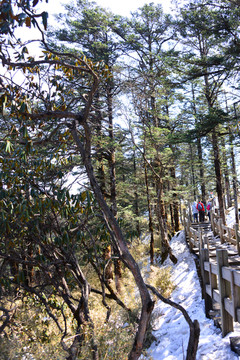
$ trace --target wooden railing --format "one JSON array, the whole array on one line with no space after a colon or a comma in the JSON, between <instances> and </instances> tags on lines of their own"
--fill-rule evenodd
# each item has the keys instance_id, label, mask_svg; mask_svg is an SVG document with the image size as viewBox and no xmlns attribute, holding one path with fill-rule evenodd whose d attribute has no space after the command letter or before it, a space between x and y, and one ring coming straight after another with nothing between
<instances>
[{"instance_id":1,"label":"wooden railing","mask_svg":"<svg viewBox=\"0 0 240 360\"><path fill-rule=\"evenodd\" d=\"M184 223L185 231L188 241L191 250L199 256L199 260L202 282L202 291L205 302L205 308L206 316L209 317L210 311L220 307L222 336L224 336L233 330L234 321L240 323L240 267L239 244L240 235L238 225L233 229L223 225L214 212L211 221L214 236L219 236L220 240L216 246L215 251L212 240L210 243L209 237L202 231L194 229L189 219L184 218ZM223 248L226 243L234 245L233 252Z\"/></svg>"},{"instance_id":2,"label":"wooden railing","mask_svg":"<svg viewBox=\"0 0 240 360\"><path fill-rule=\"evenodd\" d=\"M239 225L235 223L234 229L226 226L223 224L222 219L218 217L217 212L217 208L216 211L212 212L211 217L211 224L212 230L215 236L219 235L222 244L227 242L228 243L233 245L237 247L238 254L240 255L240 238Z\"/></svg>"}]
</instances>

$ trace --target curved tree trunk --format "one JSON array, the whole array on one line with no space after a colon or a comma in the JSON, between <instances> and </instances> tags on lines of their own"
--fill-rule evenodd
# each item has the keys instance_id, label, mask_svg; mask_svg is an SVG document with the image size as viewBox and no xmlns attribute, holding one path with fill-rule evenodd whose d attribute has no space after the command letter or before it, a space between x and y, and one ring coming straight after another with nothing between
<instances>
[{"instance_id":1,"label":"curved tree trunk","mask_svg":"<svg viewBox=\"0 0 240 360\"><path fill-rule=\"evenodd\" d=\"M118 223L109 207L108 206L102 194L99 186L96 180L91 161L91 135L89 126L86 121L82 121L85 133L85 147L81 142L76 129L76 124L75 120L70 128L74 140L80 153L93 191L104 216L107 225L112 234L112 238L115 243L115 246L118 250L120 257L132 273L140 293L142 308L138 328L132 350L129 355L129 360L137 360L141 354L146 333L154 305L154 303L151 298L138 266L128 249L124 238Z\"/></svg>"},{"instance_id":2,"label":"curved tree trunk","mask_svg":"<svg viewBox=\"0 0 240 360\"><path fill-rule=\"evenodd\" d=\"M199 340L200 332L199 322L196 320L192 321L187 312L182 306L176 303L169 299L164 298L153 286L147 285L147 286L160 300L169 305L181 311L185 319L188 324L190 329L190 333L188 345L187 352L186 360L194 360L196 359L198 344Z\"/></svg>"}]
</instances>

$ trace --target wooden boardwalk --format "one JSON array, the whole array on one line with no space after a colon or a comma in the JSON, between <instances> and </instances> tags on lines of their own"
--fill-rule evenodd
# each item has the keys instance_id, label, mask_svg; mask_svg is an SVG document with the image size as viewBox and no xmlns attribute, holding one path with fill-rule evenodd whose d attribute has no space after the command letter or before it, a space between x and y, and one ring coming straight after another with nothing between
<instances>
[{"instance_id":1,"label":"wooden boardwalk","mask_svg":"<svg viewBox=\"0 0 240 360\"><path fill-rule=\"evenodd\" d=\"M189 219L185 219L184 224L186 239L191 250L196 256L197 260L196 262L202 288L202 296L205 302L205 308L206 316L214 319L215 325L221 328L223 337L234 330L234 326L237 327L240 322L240 263L239 244L240 236L237 225L234 230L222 225L221 221L213 216L211 223L207 222L197 224L191 223ZM231 348L240 355L240 339L234 336L231 340Z\"/></svg>"},{"instance_id":2,"label":"wooden boardwalk","mask_svg":"<svg viewBox=\"0 0 240 360\"><path fill-rule=\"evenodd\" d=\"M192 251L199 256L199 252L201 248L207 248L209 252L209 258L216 258L216 249L226 249L228 252L229 262L233 264L235 263L240 266L240 256L238 252L237 246L227 241L223 243L219 235L215 236L213 232L211 227L211 223L206 222L204 223L191 223L191 228L197 232L197 236L198 240L194 242L192 237L190 240L187 233L186 236L189 244ZM203 243L199 244L199 239L200 237Z\"/></svg>"}]
</instances>

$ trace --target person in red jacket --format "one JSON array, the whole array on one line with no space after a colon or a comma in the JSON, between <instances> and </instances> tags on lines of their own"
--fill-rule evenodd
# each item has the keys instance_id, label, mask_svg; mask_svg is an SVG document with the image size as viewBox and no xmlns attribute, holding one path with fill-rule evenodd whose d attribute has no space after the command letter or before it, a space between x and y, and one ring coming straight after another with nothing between
<instances>
[{"instance_id":1,"label":"person in red jacket","mask_svg":"<svg viewBox=\"0 0 240 360\"><path fill-rule=\"evenodd\" d=\"M199 199L199 201L197 205L197 209L199 212L199 220L200 222L204 222L204 216L205 212L204 205Z\"/></svg>"}]
</instances>

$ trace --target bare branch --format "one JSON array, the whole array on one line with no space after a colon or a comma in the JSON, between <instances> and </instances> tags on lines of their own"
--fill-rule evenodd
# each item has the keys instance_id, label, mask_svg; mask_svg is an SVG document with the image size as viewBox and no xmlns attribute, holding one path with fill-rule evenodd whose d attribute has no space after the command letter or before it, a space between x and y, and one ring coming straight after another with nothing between
<instances>
[{"instance_id":1,"label":"bare branch","mask_svg":"<svg viewBox=\"0 0 240 360\"><path fill-rule=\"evenodd\" d=\"M192 321L186 310L180 305L174 302L173 301L162 296L153 286L146 284L147 288L149 288L160 300L169 305L177 309L182 312L183 315L190 328L190 333L188 345L187 354L186 360L192 360L196 358L196 356L198 344L200 333L200 329L199 324L197 320Z\"/></svg>"}]
</instances>

